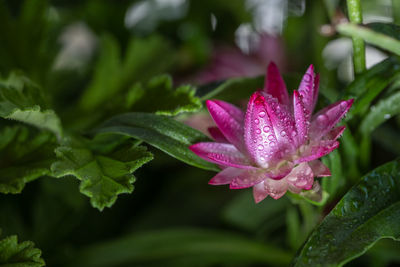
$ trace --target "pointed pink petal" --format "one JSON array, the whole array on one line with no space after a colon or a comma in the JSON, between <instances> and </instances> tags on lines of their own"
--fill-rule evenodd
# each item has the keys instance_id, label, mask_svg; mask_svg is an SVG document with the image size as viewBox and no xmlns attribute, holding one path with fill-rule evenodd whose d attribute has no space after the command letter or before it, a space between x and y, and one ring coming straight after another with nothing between
<instances>
[{"instance_id":1,"label":"pointed pink petal","mask_svg":"<svg viewBox=\"0 0 400 267\"><path fill-rule=\"evenodd\" d=\"M292 114L288 111L287 106L284 106L278 103L275 98L274 98L266 94L265 99L265 106L277 140L280 151L284 154L289 153L296 145L294 139L297 134L295 127L295 122Z\"/></svg>"},{"instance_id":2,"label":"pointed pink petal","mask_svg":"<svg viewBox=\"0 0 400 267\"><path fill-rule=\"evenodd\" d=\"M249 101L245 119L245 129L244 138L248 154L255 163L259 166L266 168L268 167L268 163L272 158L273 153L277 152L277 142L274 130L264 105L265 103L265 97L259 92L255 92L251 97Z\"/></svg>"},{"instance_id":3,"label":"pointed pink petal","mask_svg":"<svg viewBox=\"0 0 400 267\"><path fill-rule=\"evenodd\" d=\"M243 122L244 116L242 111L238 108L228 103L221 101L214 101L208 100L206 103L208 109L212 117L216 124L223 134L227 140L235 146L241 151L244 152L245 150L243 138Z\"/></svg>"},{"instance_id":4,"label":"pointed pink petal","mask_svg":"<svg viewBox=\"0 0 400 267\"><path fill-rule=\"evenodd\" d=\"M327 154L328 154L339 146L339 142L338 141L330 140L322 140L318 143L314 145L309 145L309 146L304 148L304 149L301 153L301 157L295 160L294 163L296 164L298 163L312 161L317 159Z\"/></svg>"},{"instance_id":5,"label":"pointed pink petal","mask_svg":"<svg viewBox=\"0 0 400 267\"><path fill-rule=\"evenodd\" d=\"M328 133L341 119L347 112L350 108L354 100L352 99L345 101L339 101L333 104L328 106L317 113L313 117L311 121L310 132L310 138L313 140L319 139Z\"/></svg>"},{"instance_id":6,"label":"pointed pink petal","mask_svg":"<svg viewBox=\"0 0 400 267\"><path fill-rule=\"evenodd\" d=\"M346 127L344 126L340 126L333 128L329 133L325 135L324 139L329 140L337 140L343 133Z\"/></svg>"},{"instance_id":7,"label":"pointed pink petal","mask_svg":"<svg viewBox=\"0 0 400 267\"><path fill-rule=\"evenodd\" d=\"M313 103L312 108L311 110L313 111L316 105L318 99L319 87L320 75L318 74L317 73L314 79L314 86Z\"/></svg>"},{"instance_id":8,"label":"pointed pink petal","mask_svg":"<svg viewBox=\"0 0 400 267\"><path fill-rule=\"evenodd\" d=\"M311 167L310 167L308 163L305 162L300 164L292 170L292 172L285 178L289 184L290 184L295 187L308 190L311 189L314 181L314 174Z\"/></svg>"},{"instance_id":9,"label":"pointed pink petal","mask_svg":"<svg viewBox=\"0 0 400 267\"><path fill-rule=\"evenodd\" d=\"M219 143L229 143L229 142L222 133L219 129L218 127L209 127L208 130L209 133L214 140Z\"/></svg>"},{"instance_id":10,"label":"pointed pink petal","mask_svg":"<svg viewBox=\"0 0 400 267\"><path fill-rule=\"evenodd\" d=\"M278 99L279 103L289 106L289 98L285 83L284 82L278 68L274 62L271 62L268 66L267 71L266 78L264 86L264 89L267 94L269 94Z\"/></svg>"},{"instance_id":11,"label":"pointed pink petal","mask_svg":"<svg viewBox=\"0 0 400 267\"><path fill-rule=\"evenodd\" d=\"M309 120L311 114L306 110L301 96L298 91L295 90L293 93L293 105L295 121L296 129L296 134L297 138L296 139L298 143L297 146L304 144L308 138L308 134Z\"/></svg>"},{"instance_id":12,"label":"pointed pink petal","mask_svg":"<svg viewBox=\"0 0 400 267\"><path fill-rule=\"evenodd\" d=\"M209 142L201 142L203 143L198 143L190 146L189 149L193 151L197 155L207 161L215 163L226 166L239 168L246 169L253 169L256 167L251 166L245 156L237 150L234 146L230 144Z\"/></svg>"},{"instance_id":13,"label":"pointed pink petal","mask_svg":"<svg viewBox=\"0 0 400 267\"><path fill-rule=\"evenodd\" d=\"M265 188L264 182L261 182L253 186L253 196L256 204L257 203L258 203L265 199L268 195L268 193Z\"/></svg>"},{"instance_id":14,"label":"pointed pink petal","mask_svg":"<svg viewBox=\"0 0 400 267\"><path fill-rule=\"evenodd\" d=\"M325 165L319 160L314 160L309 162L308 161L309 166L310 166L315 177L322 177L331 176L331 173L328 167Z\"/></svg>"},{"instance_id":15,"label":"pointed pink petal","mask_svg":"<svg viewBox=\"0 0 400 267\"><path fill-rule=\"evenodd\" d=\"M234 178L235 178L245 171L246 170L231 167L227 167L212 178L209 182L210 185L221 185L230 184Z\"/></svg>"},{"instance_id":16,"label":"pointed pink petal","mask_svg":"<svg viewBox=\"0 0 400 267\"><path fill-rule=\"evenodd\" d=\"M264 186L266 191L272 198L277 199L278 199L283 196L286 192L288 188L288 184L286 180L287 179L275 180L271 179L267 179L265 180L264 181Z\"/></svg>"},{"instance_id":17,"label":"pointed pink petal","mask_svg":"<svg viewBox=\"0 0 400 267\"><path fill-rule=\"evenodd\" d=\"M246 170L236 177L234 178L230 184L230 189L241 189L251 187L261 182L266 179L266 172L261 169L257 169L253 170Z\"/></svg>"},{"instance_id":18,"label":"pointed pink petal","mask_svg":"<svg viewBox=\"0 0 400 267\"><path fill-rule=\"evenodd\" d=\"M317 95L316 96L315 88L314 88L316 84L315 79L316 78L313 65L310 65L303 77L302 80L298 89L299 93L302 97L303 102L306 109L310 114L312 114L314 106L316 99L314 99ZM319 81L317 81L318 85Z\"/></svg>"}]
</instances>

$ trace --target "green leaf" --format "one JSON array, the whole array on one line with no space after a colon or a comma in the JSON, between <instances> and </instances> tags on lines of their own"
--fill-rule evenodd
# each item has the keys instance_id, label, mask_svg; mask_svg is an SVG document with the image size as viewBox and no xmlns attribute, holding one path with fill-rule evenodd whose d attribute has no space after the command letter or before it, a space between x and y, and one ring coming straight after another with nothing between
<instances>
[{"instance_id":1,"label":"green leaf","mask_svg":"<svg viewBox=\"0 0 400 267\"><path fill-rule=\"evenodd\" d=\"M373 22L375 23L369 23L367 24L368 28L369 28L375 31L386 35L396 39L399 40L400 40L400 26L395 24L389 23Z\"/></svg>"},{"instance_id":2,"label":"green leaf","mask_svg":"<svg viewBox=\"0 0 400 267\"><path fill-rule=\"evenodd\" d=\"M162 75L151 79L144 88L141 84L134 85L129 91L125 99L126 109L130 111L153 112L162 115L169 115L173 116L183 112L193 112L199 110L202 106L200 99L194 96L195 90L190 86L181 86L176 89L172 89L172 80L170 76L166 75Z\"/></svg>"},{"instance_id":3,"label":"green leaf","mask_svg":"<svg viewBox=\"0 0 400 267\"><path fill-rule=\"evenodd\" d=\"M209 99L214 98L223 99L229 102L232 102L244 99L248 99L251 94L257 90L263 87L264 79L264 75L259 77L251 78L234 78L221 82L214 83L205 85L199 88L198 89L197 95L199 95L203 101Z\"/></svg>"},{"instance_id":4,"label":"green leaf","mask_svg":"<svg viewBox=\"0 0 400 267\"><path fill-rule=\"evenodd\" d=\"M128 113L116 116L107 121L99 128L95 130L98 133L115 133L129 136L143 141L186 163L190 165L209 170L220 171L214 164L204 161L187 148L194 143L209 140L206 136L200 132L173 119L166 116L157 115L148 113Z\"/></svg>"},{"instance_id":5,"label":"green leaf","mask_svg":"<svg viewBox=\"0 0 400 267\"><path fill-rule=\"evenodd\" d=\"M25 77L15 74L11 74L7 80L0 81L0 117L20 121L42 129L50 130L60 138L62 135L62 129L60 120L53 110L48 109L44 99L38 86Z\"/></svg>"},{"instance_id":6,"label":"green leaf","mask_svg":"<svg viewBox=\"0 0 400 267\"><path fill-rule=\"evenodd\" d=\"M135 83L149 80L153 76L163 73L168 69L172 62L174 56L168 43L159 36L154 36L143 39L131 39L128 45L126 55L122 57L119 45L116 39L110 35L104 35L101 40L101 49L99 58L95 68L93 78L83 95L80 102L80 107L85 110L91 110L117 96L117 94L127 90Z\"/></svg>"},{"instance_id":7,"label":"green leaf","mask_svg":"<svg viewBox=\"0 0 400 267\"><path fill-rule=\"evenodd\" d=\"M96 140L91 143L72 144L71 146L60 146L55 151L59 161L55 162L51 167L54 177L62 177L68 175L72 175L81 181L80 186L80 192L89 197L92 206L102 211L106 207L111 207L115 202L119 194L130 193L133 191L133 184L136 179L132 173L141 166L150 161L153 157L151 153L147 151L145 147L141 146L135 146L128 142L111 149L106 149L104 152L97 148Z\"/></svg>"},{"instance_id":8,"label":"green leaf","mask_svg":"<svg viewBox=\"0 0 400 267\"><path fill-rule=\"evenodd\" d=\"M50 173L50 166L54 160L55 137L51 134L46 132L37 132L30 128L19 126L12 127L6 127L0 131L0 193L20 193L24 187L26 183L34 180Z\"/></svg>"},{"instance_id":9,"label":"green leaf","mask_svg":"<svg viewBox=\"0 0 400 267\"><path fill-rule=\"evenodd\" d=\"M371 107L369 112L361 123L360 129L364 135L368 135L381 124L392 117L396 115L400 114L400 91L391 96L378 102L377 104Z\"/></svg>"},{"instance_id":10,"label":"green leaf","mask_svg":"<svg viewBox=\"0 0 400 267\"><path fill-rule=\"evenodd\" d=\"M30 241L25 241L21 243L18 243L17 236L13 235L0 240L0 266L19 267L38 267L45 266L45 262L41 257L41 250L34 247L34 243Z\"/></svg>"},{"instance_id":11,"label":"green leaf","mask_svg":"<svg viewBox=\"0 0 400 267\"><path fill-rule=\"evenodd\" d=\"M337 27L338 32L344 35L349 36L355 38L360 38L369 43L398 55L400 55L400 41L394 38L384 34L375 31L366 27L355 24L349 23L345 23L343 24L339 24Z\"/></svg>"},{"instance_id":12,"label":"green leaf","mask_svg":"<svg viewBox=\"0 0 400 267\"><path fill-rule=\"evenodd\" d=\"M273 246L254 241L246 237L231 233L226 233L221 231L185 228L136 233L106 242L93 245L80 250L74 261L67 266L75 266L95 267L106 266L118 266L123 265L134 266L147 263L159 263L155 266L218 266L229 263L234 264L258 263L280 265L287 265L290 254Z\"/></svg>"},{"instance_id":13,"label":"green leaf","mask_svg":"<svg viewBox=\"0 0 400 267\"><path fill-rule=\"evenodd\" d=\"M299 251L297 256L294 261L294 266L341 266L364 253L380 239L385 238L400 239L400 227L399 223L400 217L400 160L395 160L376 169L368 174L341 199L334 209L330 212L319 226L313 231L304 245Z\"/></svg>"},{"instance_id":14,"label":"green leaf","mask_svg":"<svg viewBox=\"0 0 400 267\"><path fill-rule=\"evenodd\" d=\"M395 81L400 78L400 63L395 57L391 57L375 65L371 68L357 77L346 89L345 99L356 98L356 100L347 115L346 120L349 120L354 117L354 115L362 113L367 111L371 103L391 82Z\"/></svg>"}]
</instances>

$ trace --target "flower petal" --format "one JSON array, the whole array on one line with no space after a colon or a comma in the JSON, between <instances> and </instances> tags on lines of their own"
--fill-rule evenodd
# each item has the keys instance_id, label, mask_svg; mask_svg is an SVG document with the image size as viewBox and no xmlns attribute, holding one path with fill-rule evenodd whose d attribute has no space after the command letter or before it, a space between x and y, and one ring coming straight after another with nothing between
<instances>
[{"instance_id":1,"label":"flower petal","mask_svg":"<svg viewBox=\"0 0 400 267\"><path fill-rule=\"evenodd\" d=\"M210 127L207 129L209 133L214 140L219 143L229 143L229 142L225 137L221 131L220 131L218 127Z\"/></svg>"},{"instance_id":2,"label":"flower petal","mask_svg":"<svg viewBox=\"0 0 400 267\"><path fill-rule=\"evenodd\" d=\"M214 121L225 137L226 139L242 152L245 152L245 148L243 138L244 135L243 130L243 123L244 115L242 111L238 108L228 103L221 101L216 100L214 101L208 100L206 103L208 109Z\"/></svg>"},{"instance_id":3,"label":"flower petal","mask_svg":"<svg viewBox=\"0 0 400 267\"><path fill-rule=\"evenodd\" d=\"M221 171L210 180L209 183L211 185L221 185L230 184L234 178L235 178L245 171L246 170L231 167L227 167L227 168Z\"/></svg>"},{"instance_id":4,"label":"flower petal","mask_svg":"<svg viewBox=\"0 0 400 267\"><path fill-rule=\"evenodd\" d=\"M271 179L267 179L265 180L264 181L264 186L266 191L272 198L277 199L278 199L283 196L286 192L288 188L288 184L286 180L287 179L275 180Z\"/></svg>"},{"instance_id":5,"label":"flower petal","mask_svg":"<svg viewBox=\"0 0 400 267\"><path fill-rule=\"evenodd\" d=\"M297 167L293 168L292 172L287 176L285 178L289 184L290 184L295 187L308 190L311 189L314 181L314 174L311 167L310 167L308 163L305 162L300 164Z\"/></svg>"},{"instance_id":6,"label":"flower petal","mask_svg":"<svg viewBox=\"0 0 400 267\"><path fill-rule=\"evenodd\" d=\"M328 154L339 146L339 142L334 140L322 140L317 143L318 144L308 146L300 149L301 155L301 157L295 160L294 161L295 164L303 162L306 162L315 160L327 154Z\"/></svg>"},{"instance_id":7,"label":"flower petal","mask_svg":"<svg viewBox=\"0 0 400 267\"><path fill-rule=\"evenodd\" d=\"M329 140L337 140L343 133L346 127L344 126L339 126L334 128L327 134L326 134L324 139Z\"/></svg>"},{"instance_id":8,"label":"flower petal","mask_svg":"<svg viewBox=\"0 0 400 267\"><path fill-rule=\"evenodd\" d=\"M253 170L246 170L236 177L234 178L230 184L230 189L241 189L251 187L259 183L267 178L266 175L265 171L261 169L255 169Z\"/></svg>"},{"instance_id":9,"label":"flower petal","mask_svg":"<svg viewBox=\"0 0 400 267\"><path fill-rule=\"evenodd\" d=\"M311 121L310 132L310 138L313 140L319 139L328 133L340 120L347 112L350 108L354 100L355 99L351 99L346 101L339 101L323 109L314 115Z\"/></svg>"},{"instance_id":10,"label":"flower petal","mask_svg":"<svg viewBox=\"0 0 400 267\"><path fill-rule=\"evenodd\" d=\"M319 160L314 160L309 162L308 161L309 166L310 166L315 177L322 177L331 176L331 173L328 167L325 165Z\"/></svg>"},{"instance_id":11,"label":"flower petal","mask_svg":"<svg viewBox=\"0 0 400 267\"><path fill-rule=\"evenodd\" d=\"M303 102L307 111L311 114L312 114L316 101L317 95L318 92L315 91L319 90L314 86L319 84L319 79L318 77L316 82L316 76L314 72L314 68L313 65L310 65L303 77L299 87L298 90L301 96L302 96Z\"/></svg>"},{"instance_id":12,"label":"flower petal","mask_svg":"<svg viewBox=\"0 0 400 267\"><path fill-rule=\"evenodd\" d=\"M273 153L277 151L277 142L274 130L264 105L265 103L265 97L259 92L255 92L251 97L249 101L245 119L245 127L244 138L248 154L253 161L259 166L266 168L268 168L268 162L270 162Z\"/></svg>"},{"instance_id":13,"label":"flower petal","mask_svg":"<svg viewBox=\"0 0 400 267\"><path fill-rule=\"evenodd\" d=\"M297 146L299 146L305 143L308 138L309 119L311 114L309 112L305 107L301 96L298 91L295 90L293 93L293 104L294 114L296 129L296 134Z\"/></svg>"},{"instance_id":14,"label":"flower petal","mask_svg":"<svg viewBox=\"0 0 400 267\"><path fill-rule=\"evenodd\" d=\"M201 142L203 143L198 143L190 146L189 149L193 151L197 155L207 161L215 163L226 166L239 168L246 169L253 169L256 167L251 166L246 157L241 153L231 144L220 143L208 142Z\"/></svg>"},{"instance_id":15,"label":"flower petal","mask_svg":"<svg viewBox=\"0 0 400 267\"><path fill-rule=\"evenodd\" d=\"M265 188L264 181L259 183L255 185L254 184L253 191L253 196L256 204L257 203L258 203L265 199L268 195L268 193L266 189Z\"/></svg>"},{"instance_id":16,"label":"flower petal","mask_svg":"<svg viewBox=\"0 0 400 267\"><path fill-rule=\"evenodd\" d=\"M268 94L269 94L278 99L279 103L280 103L287 106L291 103L289 103L289 98L285 83L284 82L278 68L274 62L271 62L268 66L267 71L266 78L264 86L264 91Z\"/></svg>"}]
</instances>

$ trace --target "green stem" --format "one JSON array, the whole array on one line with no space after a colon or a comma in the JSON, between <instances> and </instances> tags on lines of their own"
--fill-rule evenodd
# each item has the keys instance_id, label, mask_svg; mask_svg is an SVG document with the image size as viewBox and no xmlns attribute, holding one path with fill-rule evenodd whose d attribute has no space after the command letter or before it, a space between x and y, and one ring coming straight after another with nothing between
<instances>
[{"instance_id":1,"label":"green stem","mask_svg":"<svg viewBox=\"0 0 400 267\"><path fill-rule=\"evenodd\" d=\"M352 38L353 42L353 60L354 70L355 74L359 74L363 72L366 68L365 57L365 46L364 42L361 38L355 37ZM361 9L360 0L347 0L348 15L349 15L350 22L360 24L362 23L362 13Z\"/></svg>"},{"instance_id":2,"label":"green stem","mask_svg":"<svg viewBox=\"0 0 400 267\"><path fill-rule=\"evenodd\" d=\"M395 24L400 25L400 1L398 0L392 0L392 11L394 22Z\"/></svg>"}]
</instances>

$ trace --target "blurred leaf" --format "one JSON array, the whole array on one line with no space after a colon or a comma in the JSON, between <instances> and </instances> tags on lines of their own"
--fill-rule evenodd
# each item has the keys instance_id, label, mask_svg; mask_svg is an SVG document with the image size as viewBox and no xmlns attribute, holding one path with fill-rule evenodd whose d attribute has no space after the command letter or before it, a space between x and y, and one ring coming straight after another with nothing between
<instances>
[{"instance_id":1,"label":"blurred leaf","mask_svg":"<svg viewBox=\"0 0 400 267\"><path fill-rule=\"evenodd\" d=\"M400 26L395 24L389 23L373 22L375 23L369 23L367 24L368 28L394 38L398 40L400 40Z\"/></svg>"},{"instance_id":2,"label":"blurred leaf","mask_svg":"<svg viewBox=\"0 0 400 267\"><path fill-rule=\"evenodd\" d=\"M161 115L169 115L173 116L183 112L193 112L198 110L202 107L201 102L198 98L194 96L195 90L190 86L181 86L176 89L172 89L172 80L170 76L165 75L152 78L144 88L141 84L137 84L132 87L125 98L126 108L131 111L154 112Z\"/></svg>"},{"instance_id":3,"label":"blurred leaf","mask_svg":"<svg viewBox=\"0 0 400 267\"><path fill-rule=\"evenodd\" d=\"M231 263L235 264L242 263L259 263L279 265L288 265L291 255L285 251L279 249L247 238L236 234L223 232L214 230L190 229L181 228L179 229L174 229L145 232L133 234L117 239L80 249L78 255L74 256L74 261L67 266L83 266L87 267L102 266L121 266L122 264L133 266L148 263L157 263L163 266L218 266L223 263Z\"/></svg>"},{"instance_id":4,"label":"blurred leaf","mask_svg":"<svg viewBox=\"0 0 400 267\"><path fill-rule=\"evenodd\" d=\"M30 241L26 241L19 243L16 235L13 235L0 240L0 266L25 267L38 267L45 266L45 262L41 257L41 253L40 249L34 247L34 243Z\"/></svg>"},{"instance_id":5,"label":"blurred leaf","mask_svg":"<svg viewBox=\"0 0 400 267\"><path fill-rule=\"evenodd\" d=\"M50 173L50 166L54 159L54 154L53 150L55 146L55 142L54 138L50 133L42 132L35 132L30 128L20 126L6 127L0 131L0 193L20 193L24 187L26 183L48 174Z\"/></svg>"},{"instance_id":6,"label":"blurred leaf","mask_svg":"<svg viewBox=\"0 0 400 267\"><path fill-rule=\"evenodd\" d=\"M16 74L11 74L7 80L3 81L0 80L0 116L6 119L11 119L23 122L42 129L50 130L60 138L62 135L62 129L60 120L53 110L47 108L47 106L39 88L27 78Z\"/></svg>"},{"instance_id":7,"label":"blurred leaf","mask_svg":"<svg viewBox=\"0 0 400 267\"><path fill-rule=\"evenodd\" d=\"M220 171L214 164L204 161L187 148L194 143L209 140L206 136L200 132L186 125L166 116L150 114L151 113L128 113L116 116L107 121L97 129L95 131L99 133L116 133L129 136L143 141L186 163L190 165L209 170Z\"/></svg>"},{"instance_id":8,"label":"blurred leaf","mask_svg":"<svg viewBox=\"0 0 400 267\"><path fill-rule=\"evenodd\" d=\"M314 186L318 188L319 189L317 189L313 187L313 190L305 190L301 192L300 193L300 194L291 193L289 190L287 193L288 197L289 197L295 202L301 201L305 201L313 205L318 206L324 206L326 203L329 197L329 193L326 191L321 189L320 185L315 183Z\"/></svg>"},{"instance_id":9,"label":"blurred leaf","mask_svg":"<svg viewBox=\"0 0 400 267\"><path fill-rule=\"evenodd\" d=\"M368 135L376 128L381 124L392 117L400 113L400 91L391 96L378 102L377 104L371 107L369 112L363 120L360 125L360 129L364 135Z\"/></svg>"},{"instance_id":10,"label":"blurred leaf","mask_svg":"<svg viewBox=\"0 0 400 267\"><path fill-rule=\"evenodd\" d=\"M395 54L400 55L400 41L392 37L385 34L380 33L366 27L350 23L338 24L337 28L338 32L344 35L349 36L355 38L361 38L366 42L389 51ZM398 28L392 27L393 35L397 37L398 35Z\"/></svg>"},{"instance_id":11,"label":"blurred leaf","mask_svg":"<svg viewBox=\"0 0 400 267\"><path fill-rule=\"evenodd\" d=\"M119 194L132 192L135 179L132 173L144 164L148 162L153 158L151 153L146 151L146 147L136 146L129 144L124 144L106 153L102 153L91 144L87 146L83 144L79 145L74 145L70 146L60 146L55 151L57 156L60 160L54 163L51 167L54 176L61 177L68 175L72 175L81 180L80 189L81 193L89 197L92 206L102 211L106 207L111 207L115 202Z\"/></svg>"},{"instance_id":12,"label":"blurred leaf","mask_svg":"<svg viewBox=\"0 0 400 267\"><path fill-rule=\"evenodd\" d=\"M301 229L300 227L301 225L298 213L295 207L291 206L287 208L286 215L287 236L287 242L291 248L295 250L296 249L301 245L302 238L301 237Z\"/></svg>"},{"instance_id":13,"label":"blurred leaf","mask_svg":"<svg viewBox=\"0 0 400 267\"><path fill-rule=\"evenodd\" d=\"M115 38L110 35L104 35L101 40L101 49L98 61L95 67L93 78L88 87L84 92L80 102L80 107L86 110L91 110L115 97L122 91L126 90L136 82L145 82L154 76L163 73L171 66L174 56L168 43L159 36L154 36L144 39L132 39L129 43L126 52L122 60L119 44Z\"/></svg>"},{"instance_id":14,"label":"blurred leaf","mask_svg":"<svg viewBox=\"0 0 400 267\"><path fill-rule=\"evenodd\" d=\"M330 266L340 266L361 255L367 251L376 241L382 238L391 238L396 239L400 238L400 226L398 222L400 218L400 161L396 160L380 167L368 174L344 196L332 211L328 214L324 220L311 234L309 238L304 245L299 251L297 256L294 261L294 266L315 266L319 265Z\"/></svg>"},{"instance_id":15,"label":"blurred leaf","mask_svg":"<svg viewBox=\"0 0 400 267\"><path fill-rule=\"evenodd\" d=\"M203 100L214 98L222 99L226 101L233 102L244 99L248 99L251 94L257 90L263 87L264 79L264 75L259 77L247 78L235 78L229 79L225 81L208 84L203 86L199 87L197 93L201 98Z\"/></svg>"},{"instance_id":16,"label":"blurred leaf","mask_svg":"<svg viewBox=\"0 0 400 267\"><path fill-rule=\"evenodd\" d=\"M347 92L345 96L346 99L351 98L357 98L347 115L346 120L349 120L354 117L354 115L366 112L371 103L390 83L399 79L400 77L400 66L399 62L396 58L392 57L377 64L368 70L357 77L346 89Z\"/></svg>"},{"instance_id":17,"label":"blurred leaf","mask_svg":"<svg viewBox=\"0 0 400 267\"><path fill-rule=\"evenodd\" d=\"M343 168L342 167L342 163L340 154L338 150L334 150L321 160L328 166L331 172L331 177L322 178L321 183L323 189L327 192L329 196L328 200L333 200L338 192L346 183L345 177L342 172Z\"/></svg>"}]
</instances>

